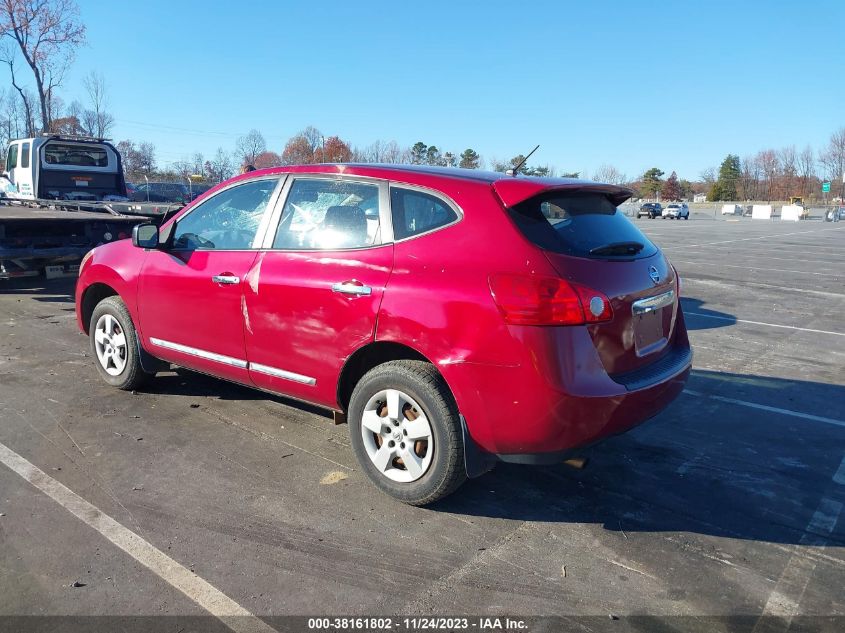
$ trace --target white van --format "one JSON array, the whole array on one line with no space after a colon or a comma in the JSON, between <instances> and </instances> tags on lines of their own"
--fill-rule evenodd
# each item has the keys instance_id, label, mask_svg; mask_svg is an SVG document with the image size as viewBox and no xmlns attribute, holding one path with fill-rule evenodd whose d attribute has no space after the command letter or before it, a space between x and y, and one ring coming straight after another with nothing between
<instances>
[{"instance_id":1,"label":"white van","mask_svg":"<svg viewBox=\"0 0 845 633\"><path fill-rule=\"evenodd\" d=\"M110 142L100 139L51 135L11 141L7 149L4 176L13 184L17 193L14 197L22 199L48 199L89 201L126 199L126 187L119 153Z\"/></svg>"}]
</instances>

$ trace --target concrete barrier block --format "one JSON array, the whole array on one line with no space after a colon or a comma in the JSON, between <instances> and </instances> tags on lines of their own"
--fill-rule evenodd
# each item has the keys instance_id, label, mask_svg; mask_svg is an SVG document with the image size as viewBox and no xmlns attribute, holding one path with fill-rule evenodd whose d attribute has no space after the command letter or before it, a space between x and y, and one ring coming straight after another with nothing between
<instances>
[{"instance_id":1,"label":"concrete barrier block","mask_svg":"<svg viewBox=\"0 0 845 633\"><path fill-rule=\"evenodd\" d=\"M772 205L761 205L755 204L752 208L752 219L761 219L770 220L772 216Z\"/></svg>"},{"instance_id":2,"label":"concrete barrier block","mask_svg":"<svg viewBox=\"0 0 845 633\"><path fill-rule=\"evenodd\" d=\"M804 211L803 207L796 205L784 205L781 210L781 221L799 221Z\"/></svg>"}]
</instances>

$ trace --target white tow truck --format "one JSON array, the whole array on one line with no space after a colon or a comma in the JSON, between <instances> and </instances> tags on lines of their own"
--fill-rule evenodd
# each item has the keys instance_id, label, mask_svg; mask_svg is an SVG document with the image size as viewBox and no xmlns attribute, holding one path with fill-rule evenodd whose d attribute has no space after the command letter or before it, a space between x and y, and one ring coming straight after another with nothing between
<instances>
[{"instance_id":1,"label":"white tow truck","mask_svg":"<svg viewBox=\"0 0 845 633\"><path fill-rule=\"evenodd\" d=\"M0 178L0 280L44 274L49 277L76 274L82 257L92 248L102 243L129 237L134 224L150 221L158 222L183 205L133 202L128 199L120 153L107 139L46 134L41 136L10 141L6 151L4 169Z\"/></svg>"}]
</instances>

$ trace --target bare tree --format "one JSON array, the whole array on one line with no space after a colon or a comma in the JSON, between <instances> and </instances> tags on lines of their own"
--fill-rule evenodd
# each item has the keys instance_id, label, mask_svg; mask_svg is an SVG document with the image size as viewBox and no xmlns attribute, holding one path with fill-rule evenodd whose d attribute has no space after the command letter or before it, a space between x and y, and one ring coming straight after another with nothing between
<instances>
[{"instance_id":1,"label":"bare tree","mask_svg":"<svg viewBox=\"0 0 845 633\"><path fill-rule=\"evenodd\" d=\"M773 199L774 185L779 169L779 160L777 152L771 149L758 152L756 159L763 176L765 185L761 192L763 199L770 201Z\"/></svg>"},{"instance_id":2,"label":"bare tree","mask_svg":"<svg viewBox=\"0 0 845 633\"><path fill-rule=\"evenodd\" d=\"M716 168L711 166L703 170L700 174L701 179L707 186L708 190L716 182L717 178L717 172Z\"/></svg>"},{"instance_id":3,"label":"bare tree","mask_svg":"<svg viewBox=\"0 0 845 633\"><path fill-rule=\"evenodd\" d=\"M266 143L262 134L256 129L251 129L249 133L238 138L236 145L236 151L243 165L254 165L256 157L260 154L266 151Z\"/></svg>"},{"instance_id":4,"label":"bare tree","mask_svg":"<svg viewBox=\"0 0 845 633\"><path fill-rule=\"evenodd\" d=\"M205 162L203 154L200 152L198 152L193 155L193 174L199 175L205 178L205 173L204 166Z\"/></svg>"},{"instance_id":5,"label":"bare tree","mask_svg":"<svg viewBox=\"0 0 845 633\"><path fill-rule=\"evenodd\" d=\"M779 155L779 159L782 176L782 198L787 199L794 194L797 171L797 167L796 163L797 159L796 150L794 146L789 146L780 150Z\"/></svg>"},{"instance_id":6,"label":"bare tree","mask_svg":"<svg viewBox=\"0 0 845 633\"><path fill-rule=\"evenodd\" d=\"M599 167L593 176L593 180L610 184L624 184L627 180L626 176L619 171L615 166L605 164Z\"/></svg>"},{"instance_id":7,"label":"bare tree","mask_svg":"<svg viewBox=\"0 0 845 633\"><path fill-rule=\"evenodd\" d=\"M114 124L114 117L106 111L107 105L107 90L103 75L92 70L83 80L83 84L89 97L91 107L84 114L86 121L91 121L86 126L90 134L99 138L106 138Z\"/></svg>"},{"instance_id":8,"label":"bare tree","mask_svg":"<svg viewBox=\"0 0 845 633\"><path fill-rule=\"evenodd\" d=\"M137 156L137 170L139 173L148 177L153 175L156 170L155 147L151 142L141 142L138 147Z\"/></svg>"},{"instance_id":9,"label":"bare tree","mask_svg":"<svg viewBox=\"0 0 845 633\"><path fill-rule=\"evenodd\" d=\"M739 183L740 187L740 195L743 200L751 200L756 198L758 182L757 169L757 165L755 157L747 156L741 162Z\"/></svg>"},{"instance_id":10,"label":"bare tree","mask_svg":"<svg viewBox=\"0 0 845 633\"><path fill-rule=\"evenodd\" d=\"M187 180L193 172L193 164L191 161L183 160L172 162L171 167L178 175L182 180Z\"/></svg>"},{"instance_id":11,"label":"bare tree","mask_svg":"<svg viewBox=\"0 0 845 633\"><path fill-rule=\"evenodd\" d=\"M845 182L840 180L845 176L845 128L842 128L832 134L828 145L820 155L820 162L824 168L826 177L833 182L839 181L841 182L840 196L845 200Z\"/></svg>"},{"instance_id":12,"label":"bare tree","mask_svg":"<svg viewBox=\"0 0 845 633\"><path fill-rule=\"evenodd\" d=\"M205 170L208 174L208 178L213 182L221 182L229 178L233 175L234 170L231 157L222 148L218 148L213 158L205 162Z\"/></svg>"},{"instance_id":13,"label":"bare tree","mask_svg":"<svg viewBox=\"0 0 845 633\"><path fill-rule=\"evenodd\" d=\"M0 94L0 133L5 141L15 139L28 134L28 123L23 109L20 95L12 89L8 89Z\"/></svg>"},{"instance_id":14,"label":"bare tree","mask_svg":"<svg viewBox=\"0 0 845 633\"><path fill-rule=\"evenodd\" d=\"M810 180L815 176L815 155L811 147L807 145L797 158L798 172L801 183L801 193L802 197L808 196L810 185Z\"/></svg>"},{"instance_id":15,"label":"bare tree","mask_svg":"<svg viewBox=\"0 0 845 633\"><path fill-rule=\"evenodd\" d=\"M23 85L19 84L15 71L15 58L14 51L8 46L4 45L0 51L0 59L9 66L12 86L17 92L24 109L25 131L27 136L34 136L34 121L32 101L29 92Z\"/></svg>"},{"instance_id":16,"label":"bare tree","mask_svg":"<svg viewBox=\"0 0 845 633\"><path fill-rule=\"evenodd\" d=\"M402 158L403 152L396 141L389 141L384 147L381 160L385 163L394 164L402 162Z\"/></svg>"},{"instance_id":17,"label":"bare tree","mask_svg":"<svg viewBox=\"0 0 845 633\"><path fill-rule=\"evenodd\" d=\"M321 132L316 128L312 126L307 126L300 134L307 142L310 147L312 152L315 152L318 148L322 146L325 140Z\"/></svg>"},{"instance_id":18,"label":"bare tree","mask_svg":"<svg viewBox=\"0 0 845 633\"><path fill-rule=\"evenodd\" d=\"M85 42L85 26L79 22L79 10L74 0L0 0L0 35L16 43L23 58L32 71L40 104L42 130L50 130L50 102L55 88L61 85L65 72L73 58L76 47Z\"/></svg>"}]
</instances>

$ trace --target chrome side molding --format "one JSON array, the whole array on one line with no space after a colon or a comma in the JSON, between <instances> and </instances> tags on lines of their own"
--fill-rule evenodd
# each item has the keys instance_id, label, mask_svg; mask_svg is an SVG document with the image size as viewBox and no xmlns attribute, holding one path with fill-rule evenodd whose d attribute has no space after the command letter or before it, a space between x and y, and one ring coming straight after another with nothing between
<instances>
[{"instance_id":1,"label":"chrome side molding","mask_svg":"<svg viewBox=\"0 0 845 633\"><path fill-rule=\"evenodd\" d=\"M308 385L316 385L316 379L311 377L280 369L256 363L249 363L249 370L267 375L284 379Z\"/></svg>"},{"instance_id":2,"label":"chrome side molding","mask_svg":"<svg viewBox=\"0 0 845 633\"><path fill-rule=\"evenodd\" d=\"M173 342L151 337L150 342L157 346L201 358L244 369L246 369L248 365L246 361L220 354L183 345Z\"/></svg>"},{"instance_id":3,"label":"chrome side molding","mask_svg":"<svg viewBox=\"0 0 845 633\"><path fill-rule=\"evenodd\" d=\"M316 378L311 377L281 369L256 363L248 363L247 361L208 351L191 347L173 342L151 337L150 342L154 345L200 358L217 362L231 366L252 371L274 377L312 386L316 384Z\"/></svg>"}]
</instances>

